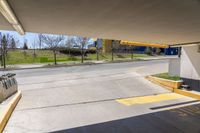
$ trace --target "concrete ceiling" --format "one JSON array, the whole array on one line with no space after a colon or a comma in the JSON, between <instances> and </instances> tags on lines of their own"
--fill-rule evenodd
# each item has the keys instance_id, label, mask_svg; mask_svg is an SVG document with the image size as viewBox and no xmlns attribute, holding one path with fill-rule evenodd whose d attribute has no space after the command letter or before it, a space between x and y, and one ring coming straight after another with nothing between
<instances>
[{"instance_id":1,"label":"concrete ceiling","mask_svg":"<svg viewBox=\"0 0 200 133\"><path fill-rule=\"evenodd\" d=\"M0 14L0 30L14 30L12 27L7 21L1 13Z\"/></svg>"},{"instance_id":2,"label":"concrete ceiling","mask_svg":"<svg viewBox=\"0 0 200 133\"><path fill-rule=\"evenodd\" d=\"M148 43L162 43L169 44L200 41L200 0L8 0L9 3L27 33L28 32L51 33L58 34L77 35L89 37L134 41ZM5 19L0 16L0 28L2 29L13 30L9 25L5 23Z\"/></svg>"}]
</instances>

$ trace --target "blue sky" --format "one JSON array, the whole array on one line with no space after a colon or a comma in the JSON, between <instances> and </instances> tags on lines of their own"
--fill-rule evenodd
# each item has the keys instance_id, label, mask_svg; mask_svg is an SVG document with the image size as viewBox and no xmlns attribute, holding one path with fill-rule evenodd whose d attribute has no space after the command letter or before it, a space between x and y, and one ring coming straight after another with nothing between
<instances>
[{"instance_id":1,"label":"blue sky","mask_svg":"<svg viewBox=\"0 0 200 133\"><path fill-rule=\"evenodd\" d=\"M12 36L20 41L20 46L18 47L22 47L25 39L27 40L29 47L30 48L34 47L31 45L35 42L33 41L37 41L37 39L38 33L34 33L26 32L25 36L24 34L23 36L18 33L19 32L13 31L6 31L0 30L1 35L5 34L9 34L12 35ZM93 43L93 39L92 41L91 39L90 44Z\"/></svg>"},{"instance_id":2,"label":"blue sky","mask_svg":"<svg viewBox=\"0 0 200 133\"><path fill-rule=\"evenodd\" d=\"M21 45L22 45L25 39L28 41L29 46L31 46L35 39L37 39L37 35L39 34L35 33L26 33L26 35L23 35L23 36L18 33L15 31L6 31L0 30L0 31L2 35L5 34L9 34L13 36L15 38L19 40Z\"/></svg>"}]
</instances>

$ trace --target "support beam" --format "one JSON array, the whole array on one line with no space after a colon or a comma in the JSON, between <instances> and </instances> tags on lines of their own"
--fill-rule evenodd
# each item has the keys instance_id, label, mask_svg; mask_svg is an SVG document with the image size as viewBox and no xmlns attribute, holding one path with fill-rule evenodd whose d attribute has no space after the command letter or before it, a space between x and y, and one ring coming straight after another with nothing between
<instances>
[{"instance_id":1,"label":"support beam","mask_svg":"<svg viewBox=\"0 0 200 133\"><path fill-rule=\"evenodd\" d=\"M200 44L200 41L196 42L194 42L182 43L170 45L170 47L179 47L183 46L192 45Z\"/></svg>"},{"instance_id":2,"label":"support beam","mask_svg":"<svg viewBox=\"0 0 200 133\"><path fill-rule=\"evenodd\" d=\"M19 34L24 35L25 33L23 28L16 16L9 4L6 0L0 0L0 11L1 13L6 19L13 27Z\"/></svg>"},{"instance_id":3,"label":"support beam","mask_svg":"<svg viewBox=\"0 0 200 133\"><path fill-rule=\"evenodd\" d=\"M163 48L169 48L169 45L163 44L157 44L143 43L137 42L125 41L121 41L120 44L123 45L137 46L141 46L150 47Z\"/></svg>"}]
</instances>

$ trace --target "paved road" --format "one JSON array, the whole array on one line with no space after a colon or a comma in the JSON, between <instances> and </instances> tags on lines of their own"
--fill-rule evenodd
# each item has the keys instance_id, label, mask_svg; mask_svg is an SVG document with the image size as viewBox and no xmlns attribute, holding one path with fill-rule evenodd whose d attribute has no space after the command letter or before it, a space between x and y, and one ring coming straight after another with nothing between
<instances>
[{"instance_id":1,"label":"paved road","mask_svg":"<svg viewBox=\"0 0 200 133\"><path fill-rule=\"evenodd\" d=\"M17 70L19 71L12 71L17 73L17 78L19 85L19 87L22 91L23 96L8 123L4 132L13 133L42 132L52 132L87 133L126 133L139 132L144 133L148 132L156 133L160 132L165 133L179 133L183 132L182 128L186 128L184 124L188 124L193 131L200 131L197 125L191 123L191 121L195 121L199 122L200 119L192 118L181 121L183 113L181 113L175 110L165 110L173 108L175 105L179 106L194 104L192 108L197 108L197 113L192 112L194 115L198 114L198 108L194 99L176 95L171 96L170 92L159 86L153 84L143 78L147 75L163 72L166 72L168 67L168 63L166 59L165 61L152 61L125 63L104 64L98 65L86 66L66 67L43 69ZM138 101L136 97L142 97L143 100L142 104L130 104L130 107L117 101L120 99L134 98ZM147 96L155 96L163 93L168 95L166 99L157 98L157 101L151 102L145 100ZM190 131L188 128L186 131Z\"/></svg>"}]
</instances>

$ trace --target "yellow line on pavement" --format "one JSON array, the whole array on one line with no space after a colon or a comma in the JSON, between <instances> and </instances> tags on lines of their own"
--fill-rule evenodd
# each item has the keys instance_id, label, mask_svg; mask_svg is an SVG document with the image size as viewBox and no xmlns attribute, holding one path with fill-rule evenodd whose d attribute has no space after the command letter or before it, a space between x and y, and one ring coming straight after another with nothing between
<instances>
[{"instance_id":1,"label":"yellow line on pavement","mask_svg":"<svg viewBox=\"0 0 200 133\"><path fill-rule=\"evenodd\" d=\"M117 99L116 101L127 106L133 105L136 104L142 104L151 103L164 101L177 99L185 97L183 96L178 94L172 93L166 93L164 94L153 95L147 96L138 97L123 99Z\"/></svg>"}]
</instances>

